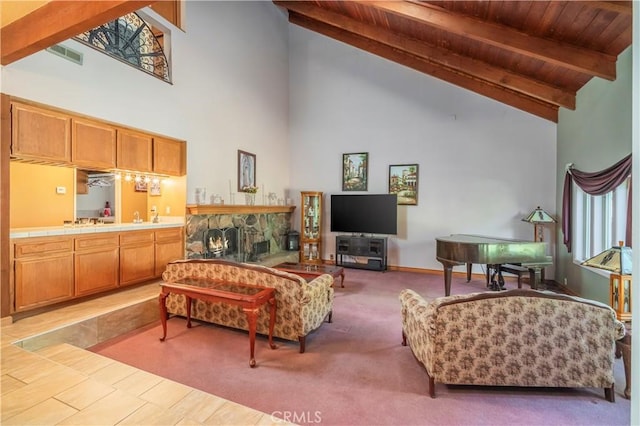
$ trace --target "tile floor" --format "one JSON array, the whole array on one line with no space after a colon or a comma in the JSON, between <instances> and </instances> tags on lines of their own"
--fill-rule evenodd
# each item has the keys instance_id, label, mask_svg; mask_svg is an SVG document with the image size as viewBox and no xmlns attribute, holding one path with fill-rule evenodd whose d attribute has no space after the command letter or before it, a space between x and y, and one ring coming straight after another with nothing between
<instances>
[{"instance_id":1,"label":"tile floor","mask_svg":"<svg viewBox=\"0 0 640 426\"><path fill-rule=\"evenodd\" d=\"M106 339L157 320L157 305L158 285L153 283L20 320L12 323L9 318L2 319L1 332L0 396L1 400L0 423L4 425L58 425L197 425L201 424L252 425L280 424L287 423L270 415L137 369L83 349Z\"/></svg>"}]
</instances>

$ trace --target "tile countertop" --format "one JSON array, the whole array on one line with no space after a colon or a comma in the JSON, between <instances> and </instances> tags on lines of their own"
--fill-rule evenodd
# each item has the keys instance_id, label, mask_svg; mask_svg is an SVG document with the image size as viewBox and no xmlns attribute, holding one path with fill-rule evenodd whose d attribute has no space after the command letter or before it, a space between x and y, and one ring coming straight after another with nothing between
<instances>
[{"instance_id":1,"label":"tile countertop","mask_svg":"<svg viewBox=\"0 0 640 426\"><path fill-rule=\"evenodd\" d=\"M135 223L95 224L58 226L25 228L14 228L10 229L10 239L37 237L47 236L66 235L107 232L129 231L147 229L163 228L184 226L184 217L160 217L160 223L149 222Z\"/></svg>"}]
</instances>

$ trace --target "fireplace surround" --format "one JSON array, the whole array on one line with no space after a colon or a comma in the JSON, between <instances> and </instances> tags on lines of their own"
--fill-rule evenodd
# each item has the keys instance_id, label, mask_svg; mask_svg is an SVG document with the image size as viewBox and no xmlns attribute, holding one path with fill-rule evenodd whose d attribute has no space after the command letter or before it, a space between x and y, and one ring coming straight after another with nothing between
<instances>
[{"instance_id":1,"label":"fireplace surround","mask_svg":"<svg viewBox=\"0 0 640 426\"><path fill-rule=\"evenodd\" d=\"M298 261L298 251L288 251L287 238L291 230L291 215L296 206L203 205L187 206L185 237L186 243L186 258L191 259L203 259L214 258L240 262L258 263L270 266L285 261Z\"/></svg>"}]
</instances>

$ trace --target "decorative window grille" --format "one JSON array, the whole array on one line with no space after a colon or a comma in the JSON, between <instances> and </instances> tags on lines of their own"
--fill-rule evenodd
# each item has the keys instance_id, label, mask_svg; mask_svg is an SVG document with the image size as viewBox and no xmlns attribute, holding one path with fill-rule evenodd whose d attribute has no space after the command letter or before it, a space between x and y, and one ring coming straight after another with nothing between
<instances>
[{"instance_id":1,"label":"decorative window grille","mask_svg":"<svg viewBox=\"0 0 640 426\"><path fill-rule=\"evenodd\" d=\"M161 31L156 35L150 26L137 13L131 13L78 35L74 39L84 44L143 71L167 82L171 83L169 63L163 49L162 43L158 41L163 39Z\"/></svg>"}]
</instances>

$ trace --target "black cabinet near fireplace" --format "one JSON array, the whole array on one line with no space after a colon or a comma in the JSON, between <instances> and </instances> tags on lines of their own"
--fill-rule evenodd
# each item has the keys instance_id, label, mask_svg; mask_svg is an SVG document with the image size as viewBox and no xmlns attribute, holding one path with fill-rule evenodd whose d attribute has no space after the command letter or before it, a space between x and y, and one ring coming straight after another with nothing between
<instances>
[{"instance_id":1,"label":"black cabinet near fireplace","mask_svg":"<svg viewBox=\"0 0 640 426\"><path fill-rule=\"evenodd\" d=\"M380 237L352 236L342 235L336 237L336 265L351 268L365 269L379 271L385 271L387 268L387 237Z\"/></svg>"}]
</instances>

